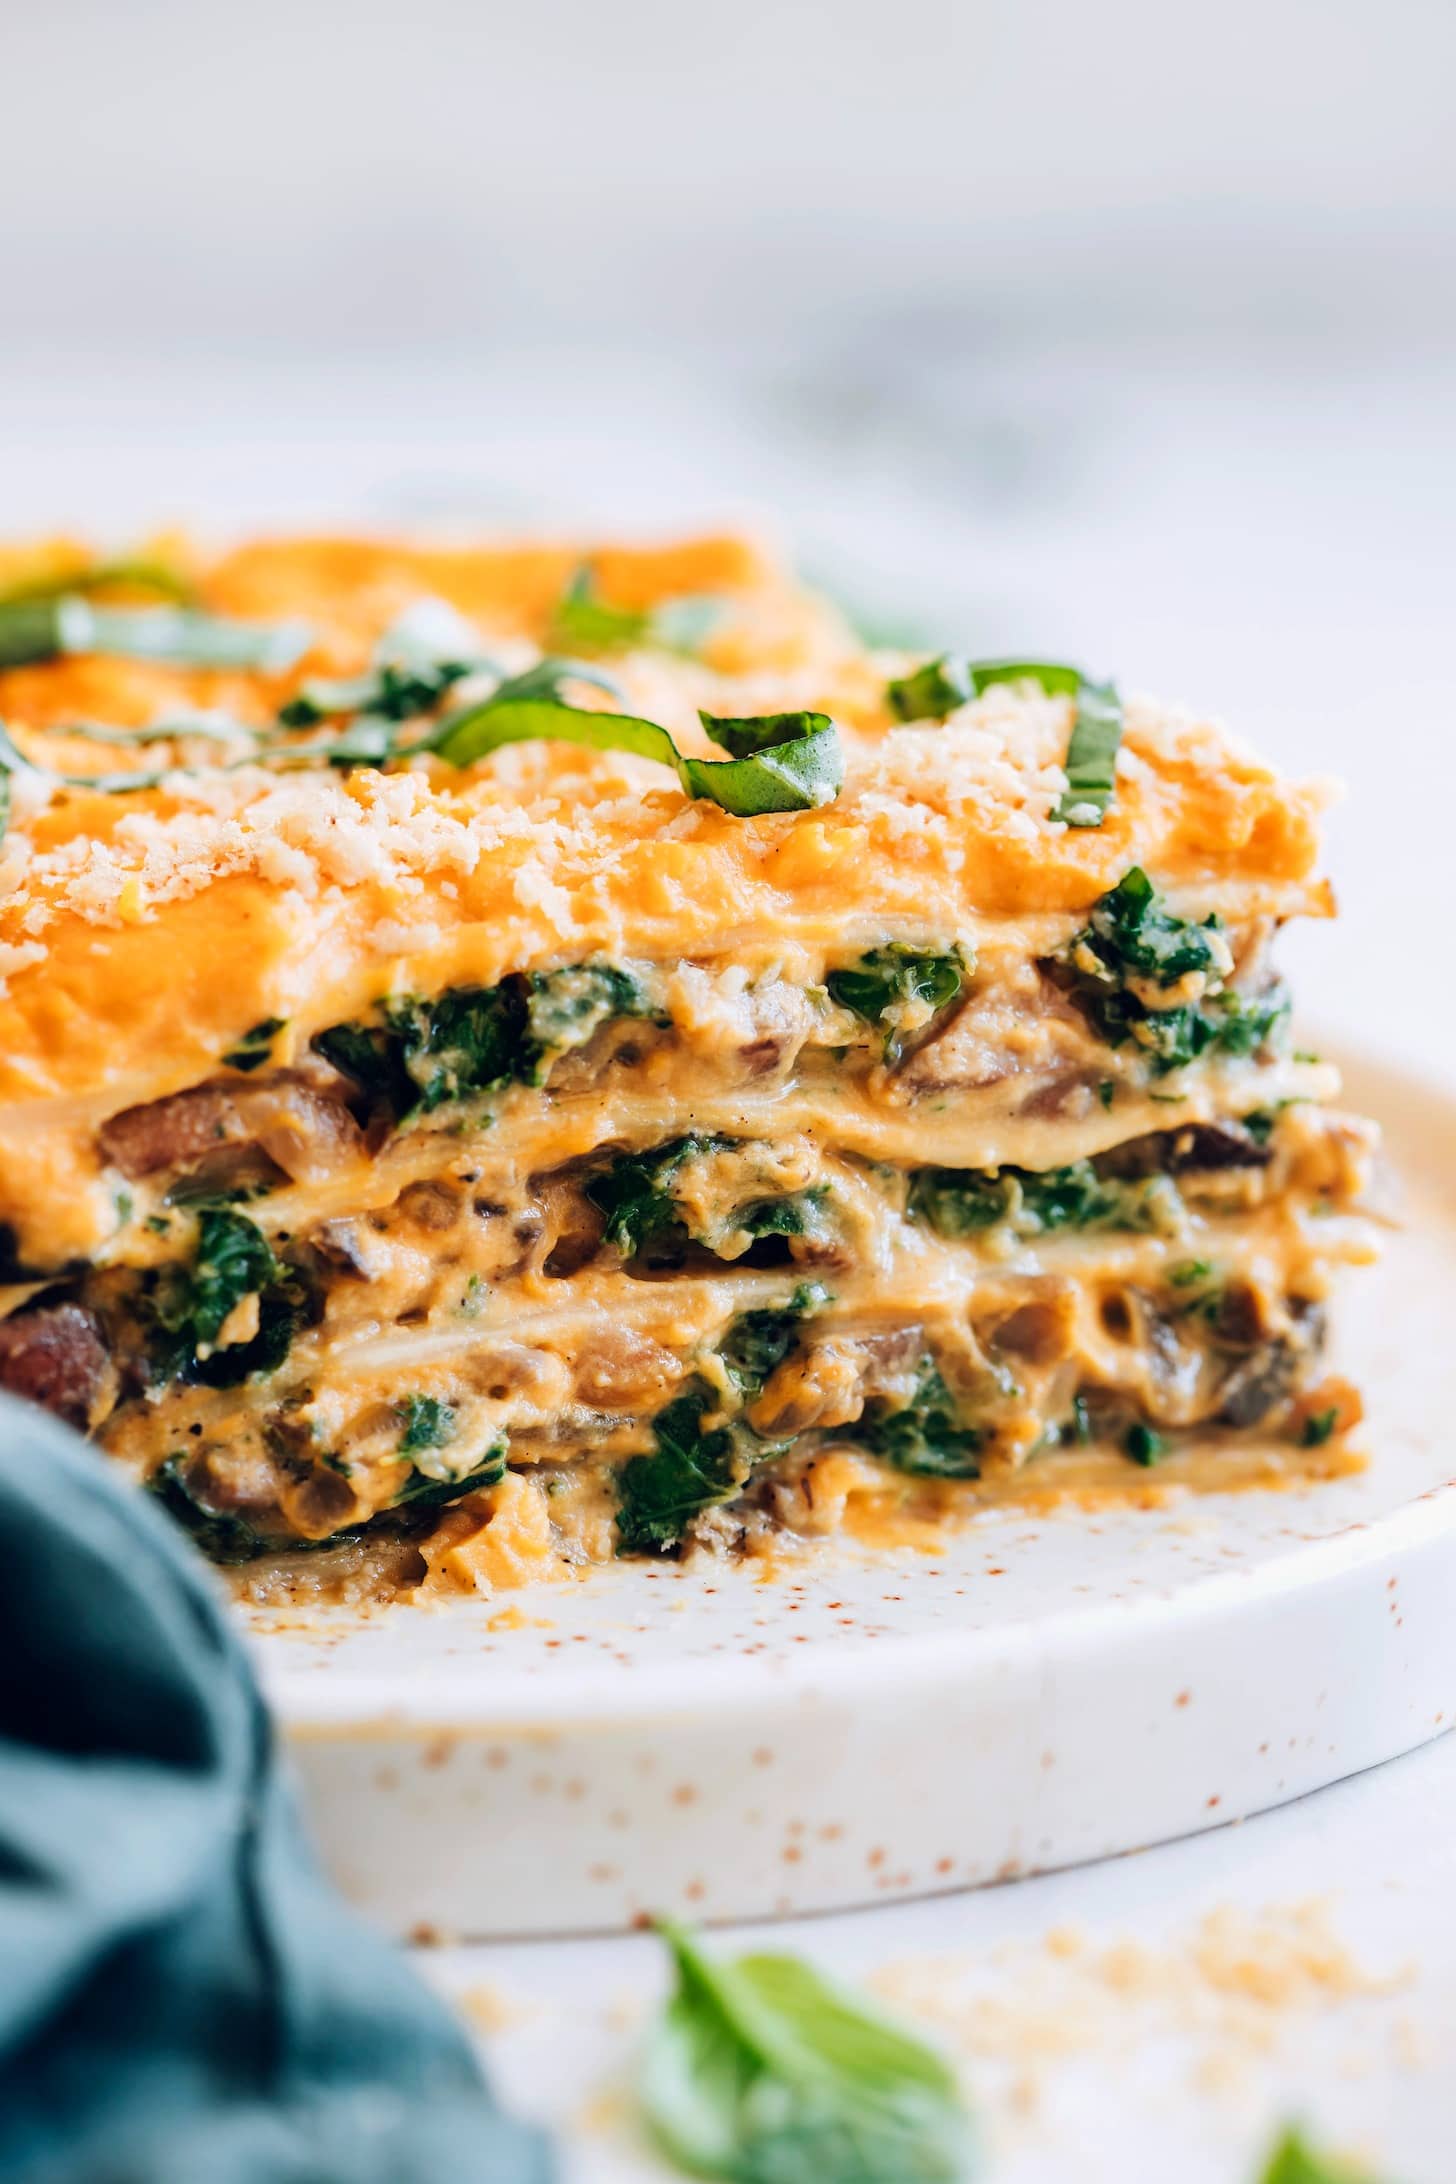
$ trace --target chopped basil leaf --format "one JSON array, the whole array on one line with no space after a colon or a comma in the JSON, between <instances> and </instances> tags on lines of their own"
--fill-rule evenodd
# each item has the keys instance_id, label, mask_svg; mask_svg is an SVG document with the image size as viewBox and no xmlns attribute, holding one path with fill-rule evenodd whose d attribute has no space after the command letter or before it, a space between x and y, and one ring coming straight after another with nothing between
<instances>
[{"instance_id":1,"label":"chopped basil leaf","mask_svg":"<svg viewBox=\"0 0 1456 2184\"><path fill-rule=\"evenodd\" d=\"M472 662L444 661L426 666L387 662L371 673L348 681L306 680L278 712L279 722L290 728L315 726L344 714L363 715L389 723L402 723L434 710L451 688L474 670Z\"/></svg>"},{"instance_id":2,"label":"chopped basil leaf","mask_svg":"<svg viewBox=\"0 0 1456 2184\"><path fill-rule=\"evenodd\" d=\"M942 654L905 677L891 680L885 688L889 708L901 722L910 722L923 719L942 720L968 702L975 693L967 663L956 654Z\"/></svg>"},{"instance_id":3,"label":"chopped basil leaf","mask_svg":"<svg viewBox=\"0 0 1456 2184\"><path fill-rule=\"evenodd\" d=\"M1338 1406L1333 1406L1305 1418L1300 1437L1300 1445L1306 1448L1322 1446L1331 1439L1335 1432L1339 1418Z\"/></svg>"},{"instance_id":4,"label":"chopped basil leaf","mask_svg":"<svg viewBox=\"0 0 1456 2184\"><path fill-rule=\"evenodd\" d=\"M555 610L550 635L552 644L565 650L612 651L645 644L690 654L697 651L722 613L721 601L707 595L685 595L662 602L650 610L624 608L607 603L597 592L592 570L586 564L575 572Z\"/></svg>"},{"instance_id":5,"label":"chopped basil leaf","mask_svg":"<svg viewBox=\"0 0 1456 2184\"><path fill-rule=\"evenodd\" d=\"M1289 2128L1280 2137L1260 2174L1258 2184L1379 2184L1371 2172L1315 2152L1298 2129Z\"/></svg>"},{"instance_id":6,"label":"chopped basil leaf","mask_svg":"<svg viewBox=\"0 0 1456 2184\"><path fill-rule=\"evenodd\" d=\"M975 2168L972 2130L953 2073L932 2051L847 1991L831 1986L800 1960L776 1954L709 1962L688 1934L665 1922L658 1927L674 1959L676 1987L649 2040L641 2077L641 2097L649 2125L666 2155L690 2173L740 2184L964 2184Z\"/></svg>"},{"instance_id":7,"label":"chopped basil leaf","mask_svg":"<svg viewBox=\"0 0 1456 2184\"><path fill-rule=\"evenodd\" d=\"M1163 1436L1140 1420L1128 1428L1124 1441L1125 1451L1133 1461L1145 1467L1154 1465L1166 1451L1167 1444Z\"/></svg>"},{"instance_id":8,"label":"chopped basil leaf","mask_svg":"<svg viewBox=\"0 0 1456 2184\"><path fill-rule=\"evenodd\" d=\"M192 667L281 672L293 664L307 648L311 634L302 623L261 624L211 615L181 607L122 609L96 607L74 591L60 596L22 599L0 604L0 667L38 663L69 655L110 654Z\"/></svg>"},{"instance_id":9,"label":"chopped basil leaf","mask_svg":"<svg viewBox=\"0 0 1456 2184\"><path fill-rule=\"evenodd\" d=\"M826 715L805 711L750 720L720 720L701 714L707 733L735 755L726 760L703 759L682 754L665 728L643 717L577 708L558 696L561 682L574 678L600 681L571 662L546 660L523 676L502 685L486 699L447 718L429 745L445 762L464 767L509 742L540 739L570 741L596 749L628 751L673 768L688 796L707 799L738 816L815 808L835 799L843 782L843 755L837 731Z\"/></svg>"},{"instance_id":10,"label":"chopped basil leaf","mask_svg":"<svg viewBox=\"0 0 1456 2184\"><path fill-rule=\"evenodd\" d=\"M1074 828L1099 826L1114 796L1116 760L1124 726L1121 702L1114 684L1082 681L1078 689L1074 725L1065 762L1069 785L1052 814Z\"/></svg>"},{"instance_id":11,"label":"chopped basil leaf","mask_svg":"<svg viewBox=\"0 0 1456 2184\"><path fill-rule=\"evenodd\" d=\"M968 671L978 696L993 686L1030 681L1036 683L1048 695L1077 695L1084 679L1080 669L1064 663L1011 659L970 662Z\"/></svg>"},{"instance_id":12,"label":"chopped basil leaf","mask_svg":"<svg viewBox=\"0 0 1456 2184\"><path fill-rule=\"evenodd\" d=\"M1051 815L1074 827L1099 826L1114 795L1116 758L1123 730L1123 710L1115 684L1094 682L1076 668L1062 663L1019 660L970 662L955 654L942 654L907 677L891 681L886 687L887 704L899 720L941 719L993 685L1032 681L1050 695L1070 695L1076 699L1075 720L1065 762L1069 785Z\"/></svg>"}]
</instances>

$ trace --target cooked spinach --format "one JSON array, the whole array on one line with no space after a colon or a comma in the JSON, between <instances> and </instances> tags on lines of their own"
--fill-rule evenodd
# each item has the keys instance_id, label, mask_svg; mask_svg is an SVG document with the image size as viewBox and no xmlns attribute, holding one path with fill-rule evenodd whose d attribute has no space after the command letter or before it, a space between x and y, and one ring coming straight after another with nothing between
<instances>
[{"instance_id":1,"label":"cooked spinach","mask_svg":"<svg viewBox=\"0 0 1456 2184\"><path fill-rule=\"evenodd\" d=\"M1151 1467L1166 1453L1167 1445L1165 1438L1144 1422L1138 1421L1129 1427L1124 1438L1124 1449L1133 1461L1144 1467Z\"/></svg>"},{"instance_id":2,"label":"cooked spinach","mask_svg":"<svg viewBox=\"0 0 1456 2184\"><path fill-rule=\"evenodd\" d=\"M249 1218L225 1207L206 1207L199 1213L197 1247L189 1268L166 1268L147 1299L145 1312L152 1325L151 1370L162 1382L182 1376L216 1387L233 1386L256 1374L272 1371L285 1359L303 1312L304 1298L297 1274L276 1259L264 1235ZM216 1348L216 1340L231 1312L251 1294L259 1298L259 1326L250 1340Z\"/></svg>"},{"instance_id":3,"label":"cooked spinach","mask_svg":"<svg viewBox=\"0 0 1456 2184\"><path fill-rule=\"evenodd\" d=\"M735 1209L730 1217L732 1225L759 1239L775 1236L790 1237L806 1235L812 1227L815 1213L829 1197L828 1186L817 1186L805 1191L776 1198L753 1201Z\"/></svg>"},{"instance_id":4,"label":"cooked spinach","mask_svg":"<svg viewBox=\"0 0 1456 2184\"><path fill-rule=\"evenodd\" d=\"M432 712L459 681L471 673L476 663L463 660L444 660L429 663L386 660L367 674L344 681L307 680L278 711L278 722L289 728L313 727L338 716L354 715L397 725Z\"/></svg>"},{"instance_id":5,"label":"cooked spinach","mask_svg":"<svg viewBox=\"0 0 1456 2184\"><path fill-rule=\"evenodd\" d=\"M739 1315L731 1322L718 1351L738 1388L745 1397L755 1396L796 1345L803 1320L825 1309L831 1299L828 1291L819 1283L800 1284L783 1306L755 1309Z\"/></svg>"},{"instance_id":6,"label":"cooked spinach","mask_svg":"<svg viewBox=\"0 0 1456 2184\"><path fill-rule=\"evenodd\" d=\"M203 1553L218 1564L231 1565L249 1561L281 1543L259 1533L237 1514L215 1508L189 1479L190 1458L183 1452L169 1456L147 1481L147 1486L172 1518L188 1531Z\"/></svg>"},{"instance_id":7,"label":"cooked spinach","mask_svg":"<svg viewBox=\"0 0 1456 2184\"><path fill-rule=\"evenodd\" d=\"M1288 1013L1288 1000L1282 990L1249 999L1223 987L1232 959L1216 914L1196 923L1166 909L1142 868L1133 868L1095 904L1088 921L1061 956L1058 967L1101 1037L1113 1047L1132 1039L1149 1059L1155 1075L1170 1073L1212 1051L1247 1057L1265 1047ZM1194 976L1204 981L1197 997L1164 1008L1152 1007L1138 987L1169 989Z\"/></svg>"},{"instance_id":8,"label":"cooked spinach","mask_svg":"<svg viewBox=\"0 0 1456 2184\"><path fill-rule=\"evenodd\" d=\"M402 1430L398 1448L401 1455L445 1447L455 1439L458 1428L457 1416L451 1405L437 1397L412 1393L402 1398L395 1406Z\"/></svg>"},{"instance_id":9,"label":"cooked spinach","mask_svg":"<svg viewBox=\"0 0 1456 2184\"><path fill-rule=\"evenodd\" d=\"M686 1932L665 1922L658 1927L673 1956L677 1983L647 2046L639 2090L649 2125L667 2157L694 2175L729 2180L729 2184L965 2184L976 2166L971 2126L952 2072L933 2052L850 1993L827 1984L807 1965L789 1956L759 1955L709 1962Z\"/></svg>"},{"instance_id":10,"label":"cooked spinach","mask_svg":"<svg viewBox=\"0 0 1456 2184\"><path fill-rule=\"evenodd\" d=\"M659 1551L674 1546L700 1511L731 1498L747 1480L755 1465L783 1454L785 1445L761 1441L737 1420L704 1432L701 1420L718 1406L718 1397L700 1381L679 1396L653 1420L655 1452L631 1457L618 1473L618 1553Z\"/></svg>"},{"instance_id":11,"label":"cooked spinach","mask_svg":"<svg viewBox=\"0 0 1456 2184\"><path fill-rule=\"evenodd\" d=\"M403 1070L417 1088L418 1105L427 1113L444 1103L501 1086L523 1075L526 1047L526 1005L518 981L509 980L494 987L461 987L448 990L432 1000L400 1000L385 1005L386 1024L397 1043Z\"/></svg>"},{"instance_id":12,"label":"cooked spinach","mask_svg":"<svg viewBox=\"0 0 1456 2184\"><path fill-rule=\"evenodd\" d=\"M468 1469L459 1472L412 1470L389 1506L419 1509L445 1506L470 1493L499 1483L506 1471L507 1442L503 1436L494 1441L478 1459L472 1460Z\"/></svg>"},{"instance_id":13,"label":"cooked spinach","mask_svg":"<svg viewBox=\"0 0 1456 2184\"><path fill-rule=\"evenodd\" d=\"M731 1140L705 1135L688 1135L645 1152L618 1155L604 1172L591 1178L585 1186L585 1197L605 1216L604 1241L617 1248L625 1259L635 1257L651 1245L681 1245L689 1239L670 1185L686 1162L726 1148Z\"/></svg>"},{"instance_id":14,"label":"cooked spinach","mask_svg":"<svg viewBox=\"0 0 1456 2184\"><path fill-rule=\"evenodd\" d=\"M655 1009L638 977L612 964L585 964L551 972L528 974L526 1006L527 1049L523 1058L525 1082L540 1083L557 1056L585 1045L605 1023L617 1018L639 1018L666 1021Z\"/></svg>"},{"instance_id":15,"label":"cooked spinach","mask_svg":"<svg viewBox=\"0 0 1456 2184\"><path fill-rule=\"evenodd\" d=\"M345 1022L315 1035L312 1046L371 1099L389 1104L397 1117L518 1082L539 1084L560 1052L584 1043L611 1017L653 1013L638 979L615 966L586 964L554 972L511 977L494 987L456 987L430 1000L397 996L383 1001L373 1022Z\"/></svg>"},{"instance_id":16,"label":"cooked spinach","mask_svg":"<svg viewBox=\"0 0 1456 2184\"><path fill-rule=\"evenodd\" d=\"M906 1004L923 1004L933 1015L956 999L972 966L960 952L918 950L895 942L869 951L852 963L827 972L825 983L831 999L885 1035L885 1060L892 1065L899 1059L904 1047L897 1019Z\"/></svg>"},{"instance_id":17,"label":"cooked spinach","mask_svg":"<svg viewBox=\"0 0 1456 2184\"><path fill-rule=\"evenodd\" d=\"M979 1454L986 1440L983 1430L965 1421L932 1357L922 1359L916 1388L907 1402L898 1405L883 1397L872 1397L859 1424L845 1430L845 1437L857 1440L878 1458L900 1470L919 1476L968 1479L980 1477Z\"/></svg>"},{"instance_id":18,"label":"cooked spinach","mask_svg":"<svg viewBox=\"0 0 1456 2184\"><path fill-rule=\"evenodd\" d=\"M1065 1228L1146 1230L1156 1225L1156 1201L1167 1189L1159 1180L1101 1178L1089 1159L1041 1172L1011 1167L983 1171L930 1168L917 1171L910 1186L909 1211L948 1239L959 1240L1004 1223L1021 1234L1033 1235Z\"/></svg>"},{"instance_id":19,"label":"cooked spinach","mask_svg":"<svg viewBox=\"0 0 1456 2184\"><path fill-rule=\"evenodd\" d=\"M755 1239L803 1236L818 1224L820 1206L828 1195L826 1186L770 1198L751 1198L729 1207L707 1226L694 1226L679 1201L674 1184L690 1161L733 1150L738 1141L727 1137L691 1134L642 1152L621 1154L585 1185L585 1196L605 1217L604 1240L629 1260L644 1253L679 1252L692 1242L720 1252L731 1234L744 1233Z\"/></svg>"},{"instance_id":20,"label":"cooked spinach","mask_svg":"<svg viewBox=\"0 0 1456 2184\"><path fill-rule=\"evenodd\" d=\"M245 1032L235 1047L223 1054L222 1059L225 1065L244 1072L252 1072L262 1066L270 1059L277 1034L284 1028L286 1019L271 1017L259 1022Z\"/></svg>"}]
</instances>

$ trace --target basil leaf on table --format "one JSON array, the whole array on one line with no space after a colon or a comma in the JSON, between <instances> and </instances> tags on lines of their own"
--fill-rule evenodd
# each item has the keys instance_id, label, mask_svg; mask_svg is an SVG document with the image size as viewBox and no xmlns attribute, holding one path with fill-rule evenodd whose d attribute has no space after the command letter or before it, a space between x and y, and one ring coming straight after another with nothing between
<instances>
[{"instance_id":1,"label":"basil leaf on table","mask_svg":"<svg viewBox=\"0 0 1456 2184\"><path fill-rule=\"evenodd\" d=\"M1258 2184L1379 2184L1369 2171L1315 2153L1299 2130L1290 2127L1281 2135L1259 2177Z\"/></svg>"},{"instance_id":2,"label":"basil leaf on table","mask_svg":"<svg viewBox=\"0 0 1456 2184\"><path fill-rule=\"evenodd\" d=\"M791 1956L759 1955L709 1963L686 1932L665 1922L659 1928L676 1964L677 1986L651 2037L641 2077L641 2098L653 2133L667 2155L689 2173L739 2184L962 2184L975 2168L971 2126L951 2070L930 2049Z\"/></svg>"}]
</instances>

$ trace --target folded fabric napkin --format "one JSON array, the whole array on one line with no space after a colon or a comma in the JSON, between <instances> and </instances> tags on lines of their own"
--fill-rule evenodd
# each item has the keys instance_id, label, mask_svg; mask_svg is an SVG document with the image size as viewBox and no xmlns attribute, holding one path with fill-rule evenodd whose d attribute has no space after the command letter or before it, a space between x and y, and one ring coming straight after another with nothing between
<instances>
[{"instance_id":1,"label":"folded fabric napkin","mask_svg":"<svg viewBox=\"0 0 1456 2184\"><path fill-rule=\"evenodd\" d=\"M163 1515L74 1435L37 1411L0 1397L0 1954L0 2176L30 2184L472 2184L547 2184L555 2172L545 2141L496 2110L464 2034L392 1949L359 1923L320 1875L301 1835L268 1716L208 1572Z\"/></svg>"}]
</instances>

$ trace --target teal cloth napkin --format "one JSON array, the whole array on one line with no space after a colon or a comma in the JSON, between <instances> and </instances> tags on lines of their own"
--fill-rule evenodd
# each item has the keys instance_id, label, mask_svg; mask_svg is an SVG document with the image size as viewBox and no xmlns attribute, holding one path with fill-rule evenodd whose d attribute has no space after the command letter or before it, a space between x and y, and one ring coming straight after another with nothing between
<instances>
[{"instance_id":1,"label":"teal cloth napkin","mask_svg":"<svg viewBox=\"0 0 1456 2184\"><path fill-rule=\"evenodd\" d=\"M545 2141L495 2108L464 2034L396 1952L357 1921L320 1875L301 1834L268 1716L208 1572L163 1515L79 1439L40 1412L0 1397L0 2177L33 2184L548 2184L555 2172Z\"/></svg>"}]
</instances>

